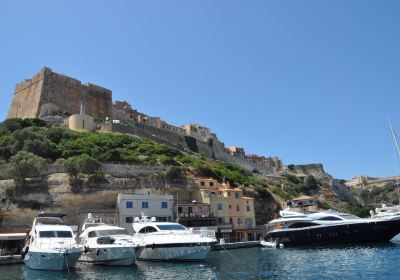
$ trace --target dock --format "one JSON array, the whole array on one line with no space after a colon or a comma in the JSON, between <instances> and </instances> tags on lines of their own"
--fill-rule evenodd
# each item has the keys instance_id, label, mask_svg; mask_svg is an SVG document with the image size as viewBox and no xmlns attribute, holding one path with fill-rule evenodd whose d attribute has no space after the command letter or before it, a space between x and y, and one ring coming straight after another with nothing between
<instances>
[{"instance_id":1,"label":"dock","mask_svg":"<svg viewBox=\"0 0 400 280\"><path fill-rule=\"evenodd\" d=\"M21 255L8 255L6 256L0 256L0 265L18 264L22 263L22 260Z\"/></svg>"},{"instance_id":2,"label":"dock","mask_svg":"<svg viewBox=\"0 0 400 280\"><path fill-rule=\"evenodd\" d=\"M233 243L215 244L213 245L212 249L216 251L221 250L225 250L245 248L258 247L260 247L260 241L248 241L246 242L237 242Z\"/></svg>"}]
</instances>

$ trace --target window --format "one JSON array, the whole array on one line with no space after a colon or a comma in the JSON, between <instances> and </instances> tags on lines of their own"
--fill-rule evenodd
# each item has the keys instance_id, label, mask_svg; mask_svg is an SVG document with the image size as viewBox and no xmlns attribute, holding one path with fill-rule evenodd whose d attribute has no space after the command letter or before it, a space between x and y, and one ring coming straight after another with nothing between
<instances>
[{"instance_id":1,"label":"window","mask_svg":"<svg viewBox=\"0 0 400 280\"><path fill-rule=\"evenodd\" d=\"M242 219L240 218L237 219L237 224L240 225L242 224Z\"/></svg>"},{"instance_id":2,"label":"window","mask_svg":"<svg viewBox=\"0 0 400 280\"><path fill-rule=\"evenodd\" d=\"M163 231L166 230L185 230L187 229L183 226L179 224L171 224L169 225L157 225L158 228Z\"/></svg>"},{"instance_id":3,"label":"window","mask_svg":"<svg viewBox=\"0 0 400 280\"><path fill-rule=\"evenodd\" d=\"M237 211L240 211L240 206L238 204L236 207Z\"/></svg>"},{"instance_id":4,"label":"window","mask_svg":"<svg viewBox=\"0 0 400 280\"><path fill-rule=\"evenodd\" d=\"M251 211L250 205L246 205L246 209L248 213L249 212Z\"/></svg>"},{"instance_id":5,"label":"window","mask_svg":"<svg viewBox=\"0 0 400 280\"><path fill-rule=\"evenodd\" d=\"M222 195L222 192L220 191L217 193L220 195Z\"/></svg>"},{"instance_id":6,"label":"window","mask_svg":"<svg viewBox=\"0 0 400 280\"><path fill-rule=\"evenodd\" d=\"M327 216L325 217L319 218L318 220L326 221L330 221L343 220L339 218L334 216Z\"/></svg>"},{"instance_id":7,"label":"window","mask_svg":"<svg viewBox=\"0 0 400 280\"><path fill-rule=\"evenodd\" d=\"M298 228L309 227L318 225L319 224L308 222L297 222L299 223L295 223L289 226L289 228Z\"/></svg>"},{"instance_id":8,"label":"window","mask_svg":"<svg viewBox=\"0 0 400 280\"><path fill-rule=\"evenodd\" d=\"M240 198L240 193L238 192L235 193L235 198L238 198L236 199Z\"/></svg>"},{"instance_id":9,"label":"window","mask_svg":"<svg viewBox=\"0 0 400 280\"><path fill-rule=\"evenodd\" d=\"M147 201L143 201L142 204L142 208L149 208L149 203Z\"/></svg>"},{"instance_id":10,"label":"window","mask_svg":"<svg viewBox=\"0 0 400 280\"><path fill-rule=\"evenodd\" d=\"M205 184L204 180L203 182L202 180L200 183L201 186L204 186Z\"/></svg>"},{"instance_id":11,"label":"window","mask_svg":"<svg viewBox=\"0 0 400 280\"><path fill-rule=\"evenodd\" d=\"M233 206L229 205L229 209L233 208L231 207Z\"/></svg>"},{"instance_id":12,"label":"window","mask_svg":"<svg viewBox=\"0 0 400 280\"><path fill-rule=\"evenodd\" d=\"M233 224L233 221L231 217L229 219L230 224Z\"/></svg>"},{"instance_id":13,"label":"window","mask_svg":"<svg viewBox=\"0 0 400 280\"><path fill-rule=\"evenodd\" d=\"M253 220L250 218L249 218L245 219L246 228L247 227L252 227L253 223Z\"/></svg>"},{"instance_id":14,"label":"window","mask_svg":"<svg viewBox=\"0 0 400 280\"><path fill-rule=\"evenodd\" d=\"M229 192L227 192L228 196L231 196L231 192L227 191Z\"/></svg>"},{"instance_id":15,"label":"window","mask_svg":"<svg viewBox=\"0 0 400 280\"><path fill-rule=\"evenodd\" d=\"M209 185L211 187L213 187L214 186L214 182L210 182Z\"/></svg>"},{"instance_id":16,"label":"window","mask_svg":"<svg viewBox=\"0 0 400 280\"><path fill-rule=\"evenodd\" d=\"M126 229L111 229L109 230L97 230L89 232L88 237L100 237L116 235L128 235L128 233Z\"/></svg>"},{"instance_id":17,"label":"window","mask_svg":"<svg viewBox=\"0 0 400 280\"><path fill-rule=\"evenodd\" d=\"M218 217L217 220L218 224L224 224L225 222L223 217Z\"/></svg>"},{"instance_id":18,"label":"window","mask_svg":"<svg viewBox=\"0 0 400 280\"><path fill-rule=\"evenodd\" d=\"M151 226L148 226L143 228L138 232L140 233L144 233L157 232L157 229Z\"/></svg>"},{"instance_id":19,"label":"window","mask_svg":"<svg viewBox=\"0 0 400 280\"><path fill-rule=\"evenodd\" d=\"M39 234L40 238L72 238L72 232L68 231L40 231Z\"/></svg>"},{"instance_id":20,"label":"window","mask_svg":"<svg viewBox=\"0 0 400 280\"><path fill-rule=\"evenodd\" d=\"M125 221L126 220L125 222L128 223L133 223L133 217L126 217Z\"/></svg>"},{"instance_id":21,"label":"window","mask_svg":"<svg viewBox=\"0 0 400 280\"><path fill-rule=\"evenodd\" d=\"M161 208L165 208L164 209L168 208L168 202L161 202Z\"/></svg>"},{"instance_id":22,"label":"window","mask_svg":"<svg viewBox=\"0 0 400 280\"><path fill-rule=\"evenodd\" d=\"M222 210L222 204L219 203L217 206L218 211L219 210Z\"/></svg>"},{"instance_id":23,"label":"window","mask_svg":"<svg viewBox=\"0 0 400 280\"><path fill-rule=\"evenodd\" d=\"M126 208L133 208L133 202L131 201L126 201Z\"/></svg>"}]
</instances>

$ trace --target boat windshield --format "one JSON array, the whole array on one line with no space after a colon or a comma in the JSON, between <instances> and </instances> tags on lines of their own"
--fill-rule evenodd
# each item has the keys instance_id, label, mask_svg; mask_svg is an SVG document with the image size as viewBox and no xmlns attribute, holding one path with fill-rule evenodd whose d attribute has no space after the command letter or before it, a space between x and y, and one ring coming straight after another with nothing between
<instances>
[{"instance_id":1,"label":"boat windshield","mask_svg":"<svg viewBox=\"0 0 400 280\"><path fill-rule=\"evenodd\" d=\"M163 230L167 231L168 230L187 230L184 226L177 224L172 224L168 225L157 225L158 228L163 231Z\"/></svg>"},{"instance_id":2,"label":"boat windshield","mask_svg":"<svg viewBox=\"0 0 400 280\"><path fill-rule=\"evenodd\" d=\"M72 238L72 232L68 231L39 231L39 237L42 238Z\"/></svg>"},{"instance_id":3,"label":"boat windshield","mask_svg":"<svg viewBox=\"0 0 400 280\"><path fill-rule=\"evenodd\" d=\"M346 220L352 220L357 219L357 220L362 218L353 215L347 214L346 215L343 215L339 216Z\"/></svg>"},{"instance_id":4,"label":"boat windshield","mask_svg":"<svg viewBox=\"0 0 400 280\"><path fill-rule=\"evenodd\" d=\"M128 233L126 229L110 229L108 230L97 230L89 232L88 237L102 237L116 235L128 235Z\"/></svg>"}]
</instances>

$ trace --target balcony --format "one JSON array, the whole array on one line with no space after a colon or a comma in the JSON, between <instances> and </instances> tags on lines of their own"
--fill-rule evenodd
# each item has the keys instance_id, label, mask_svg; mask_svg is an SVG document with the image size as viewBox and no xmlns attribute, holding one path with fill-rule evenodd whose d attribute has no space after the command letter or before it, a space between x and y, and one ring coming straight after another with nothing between
<instances>
[{"instance_id":1,"label":"balcony","mask_svg":"<svg viewBox=\"0 0 400 280\"><path fill-rule=\"evenodd\" d=\"M205 227L216 226L217 224L217 218L212 215L198 215L190 214L192 215L184 214L180 214L179 218L177 220L179 223L187 227Z\"/></svg>"}]
</instances>

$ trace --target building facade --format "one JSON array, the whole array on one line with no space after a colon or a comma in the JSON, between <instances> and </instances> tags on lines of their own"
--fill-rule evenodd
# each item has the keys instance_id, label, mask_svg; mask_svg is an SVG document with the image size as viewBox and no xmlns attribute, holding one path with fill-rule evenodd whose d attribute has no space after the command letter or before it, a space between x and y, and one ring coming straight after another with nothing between
<instances>
[{"instance_id":1,"label":"building facade","mask_svg":"<svg viewBox=\"0 0 400 280\"><path fill-rule=\"evenodd\" d=\"M141 218L143 216L156 217L157 221L172 221L173 219L172 206L173 208L173 196L165 194L166 195L161 195L153 194L150 189L139 189L133 194L124 194L120 193L117 197L117 209L119 213L119 226L123 227L127 229L129 233L133 233L132 223L133 223L135 218L137 217Z\"/></svg>"},{"instance_id":2,"label":"building facade","mask_svg":"<svg viewBox=\"0 0 400 280\"><path fill-rule=\"evenodd\" d=\"M217 219L214 215L213 211L211 209L210 204L193 202L191 203L181 203L175 202L173 211L176 222L177 222L187 227L192 228L198 228L205 227L216 230Z\"/></svg>"},{"instance_id":3,"label":"building facade","mask_svg":"<svg viewBox=\"0 0 400 280\"><path fill-rule=\"evenodd\" d=\"M213 212L217 219L217 236L226 240L235 239L235 241L242 240L248 240L248 235L244 233L237 237L235 233L245 232L250 231L253 237L253 231L256 227L255 223L254 200L253 198L243 196L243 190L237 188L233 188L227 183L220 183L216 180L212 178L196 178L195 180L199 189L195 190L191 193L191 198L196 201L210 205L210 210Z\"/></svg>"}]
</instances>

